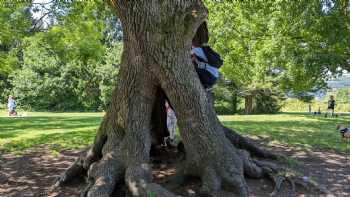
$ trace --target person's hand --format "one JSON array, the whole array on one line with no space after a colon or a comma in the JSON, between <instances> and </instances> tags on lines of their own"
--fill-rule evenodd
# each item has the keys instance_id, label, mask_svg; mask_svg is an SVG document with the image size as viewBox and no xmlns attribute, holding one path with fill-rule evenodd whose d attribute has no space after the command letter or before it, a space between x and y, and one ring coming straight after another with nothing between
<instances>
[{"instance_id":1,"label":"person's hand","mask_svg":"<svg viewBox=\"0 0 350 197\"><path fill-rule=\"evenodd\" d=\"M194 62L196 62L196 58L193 54L191 57L191 60Z\"/></svg>"}]
</instances>

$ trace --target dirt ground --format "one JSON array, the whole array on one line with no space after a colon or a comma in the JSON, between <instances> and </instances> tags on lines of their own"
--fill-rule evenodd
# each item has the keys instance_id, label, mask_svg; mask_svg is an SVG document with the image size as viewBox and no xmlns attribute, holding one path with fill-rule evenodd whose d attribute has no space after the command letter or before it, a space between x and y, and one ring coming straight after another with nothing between
<instances>
[{"instance_id":1,"label":"dirt ground","mask_svg":"<svg viewBox=\"0 0 350 197\"><path fill-rule=\"evenodd\" d=\"M75 181L69 185L57 189L52 187L56 179L74 160L79 154L80 150L71 151L71 150L62 151L58 156L53 156L46 148L41 148L34 151L29 151L20 157L9 154L4 154L0 156L0 197L26 197L33 196L38 197L45 196L56 197L60 196L65 197L74 196L78 196L79 192L84 186L84 179L82 178ZM350 196L350 162L349 158L350 154L339 154L328 151L316 151L312 152L293 150L287 147L274 147L274 149L280 153L294 157L299 161L298 168L304 175L316 180L327 188L334 196L341 197ZM185 184L179 186L170 181L177 171L173 164L165 164L161 162L153 166L154 181L163 185L180 196L189 197L199 196L200 181L196 179L188 179ZM252 191L252 196L261 197L269 196L273 189L269 180L259 180L247 179L248 183ZM285 184L284 190L280 192L278 196L282 197L291 197L322 196L297 187L297 192L293 192L289 185ZM233 192L223 191L222 196L227 197L236 196Z\"/></svg>"}]
</instances>

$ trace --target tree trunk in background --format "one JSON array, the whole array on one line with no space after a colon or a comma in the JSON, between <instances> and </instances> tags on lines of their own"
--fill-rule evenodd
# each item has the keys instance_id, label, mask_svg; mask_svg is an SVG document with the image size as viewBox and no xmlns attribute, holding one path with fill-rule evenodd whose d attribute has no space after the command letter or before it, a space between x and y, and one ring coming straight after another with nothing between
<instances>
[{"instance_id":1,"label":"tree trunk in background","mask_svg":"<svg viewBox=\"0 0 350 197\"><path fill-rule=\"evenodd\" d=\"M250 114L252 113L253 105L253 97L251 95L247 95L246 97L245 95L245 114Z\"/></svg>"},{"instance_id":2,"label":"tree trunk in background","mask_svg":"<svg viewBox=\"0 0 350 197\"><path fill-rule=\"evenodd\" d=\"M238 110L238 100L237 87L232 81L232 85L229 86L229 90L230 89L232 93L231 98L232 111L233 113L237 113L238 112L237 108Z\"/></svg>"},{"instance_id":3,"label":"tree trunk in background","mask_svg":"<svg viewBox=\"0 0 350 197\"><path fill-rule=\"evenodd\" d=\"M252 144L236 133L222 126L218 119L208 96L201 84L190 59L191 41L198 26L203 22L207 15L207 10L200 0L135 0L131 1L123 0L111 0L110 4L116 12L123 26L124 40L124 49L121 62L118 86L114 91L111 104L98 130L94 143L87 153L78 159L61 177L57 183L59 185L68 181L84 171L88 172L88 184L82 196L110 196L120 182L125 182L132 196L147 196L151 194L158 196L175 196L171 192L152 182L152 172L149 164L152 141L157 144L166 133L164 125L160 124L164 119L156 114L165 114L158 105L164 105L164 100L160 95L164 91L176 113L181 136L186 152L186 158L180 170L183 174L200 177L202 182L201 195L220 196L221 184L235 189L237 194L241 196L249 196L249 190L243 174L253 177L261 177L263 173L262 167L249 158L249 153L237 148L243 148L258 156L267 157L272 156Z\"/></svg>"},{"instance_id":4,"label":"tree trunk in background","mask_svg":"<svg viewBox=\"0 0 350 197\"><path fill-rule=\"evenodd\" d=\"M237 107L238 109L238 97L236 93L234 93L236 92L232 93L232 100L231 98L232 105L232 111L234 114L238 112Z\"/></svg>"}]
</instances>

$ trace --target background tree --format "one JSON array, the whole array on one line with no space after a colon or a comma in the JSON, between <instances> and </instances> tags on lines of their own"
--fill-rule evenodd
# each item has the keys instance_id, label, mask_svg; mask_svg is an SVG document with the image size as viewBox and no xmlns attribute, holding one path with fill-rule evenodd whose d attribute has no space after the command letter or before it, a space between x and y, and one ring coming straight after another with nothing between
<instances>
[{"instance_id":1,"label":"background tree","mask_svg":"<svg viewBox=\"0 0 350 197\"><path fill-rule=\"evenodd\" d=\"M8 80L8 76L11 72L17 68L19 68L22 62L22 39L27 36L31 34L30 30L32 21L31 15L29 9L30 4L19 4L5 3L5 2L0 4L0 24L2 24L2 28L0 30L0 94L0 99L2 95L3 97L4 89L11 87L11 86Z\"/></svg>"},{"instance_id":2,"label":"background tree","mask_svg":"<svg viewBox=\"0 0 350 197\"><path fill-rule=\"evenodd\" d=\"M21 52L19 57L6 54L7 59L13 58L17 63L17 67L11 66L12 70L6 73L6 83L9 84L5 92L4 99L11 93L18 98L18 102L21 106L35 110L90 110L94 111L104 109L108 104L117 73L122 48L121 39L121 31L116 18L106 7L102 2L90 2L86 3L76 2L66 2L52 1L52 3L38 4L26 7L27 13L34 30L30 35L19 37L20 47L16 46L13 50ZM40 18L33 19L32 14L40 11L44 12ZM11 21L3 21L8 25L13 25ZM114 51L113 56L108 51ZM113 22L113 26L106 26Z\"/></svg>"},{"instance_id":3,"label":"background tree","mask_svg":"<svg viewBox=\"0 0 350 197\"><path fill-rule=\"evenodd\" d=\"M306 92L314 92L324 87L329 72L335 73L338 67L348 70L349 62L348 46L344 43L349 43L348 38L349 29L345 27L349 22L349 15L345 10L349 10L347 1L315 1L301 1L293 4L280 1L249 2L241 1L234 2L226 1L217 2L211 1L206 2L210 11L209 23L211 31L211 43L225 56L225 64L222 70L226 78L234 82L245 99L247 114L253 110L253 98L257 96L254 93L264 91L281 92L297 95ZM336 38L336 34L341 37Z\"/></svg>"},{"instance_id":4,"label":"background tree","mask_svg":"<svg viewBox=\"0 0 350 197\"><path fill-rule=\"evenodd\" d=\"M329 76L349 67L349 45L348 30L349 18L347 1L314 0L312 1L302 1L293 4L283 1L248 2L210 1L205 2L211 12L209 20L211 39L210 44L222 54L225 59L225 64L221 70L223 74L222 82L217 85L216 109L219 113L234 113L241 99L247 99L247 113L260 111L262 112L270 110L259 108L266 105L257 105L258 92L271 92L273 96L279 93L297 96L325 88L325 82ZM111 62L105 58L115 58L105 52L113 47L118 51L121 47L121 27L116 17L100 2L93 2L85 3L70 1L52 1L48 3L14 3L10 1L6 1L0 4L2 10L0 18L4 27L1 31L1 44L2 48L0 56L1 87L2 101L6 100L7 94L14 93L18 94L19 104L37 110L101 110L109 102L105 94L111 94L112 85L105 80L100 84L101 78L109 79L117 73L108 72L112 68L103 62ZM42 52L47 51L46 55L53 54L47 59L55 59L60 66L65 68L65 74L70 68L70 84L65 85L66 91L76 98L69 102L61 99L50 99L54 97L65 98L61 95L42 95L38 97L29 96L29 90L20 79L33 77L29 71L34 67L29 64L45 65L45 59L29 55L31 51ZM54 79L59 76L50 74L45 80L47 84L56 84L54 80L50 82L50 78ZM34 99L44 101L36 107L33 102L28 102ZM275 106L279 105L279 99L270 99L270 97L259 97L276 101ZM40 83L33 82L30 90L40 90L32 85ZM45 48L43 43L34 45L39 42L44 42L50 49ZM83 69L82 65L88 65L89 69ZM73 76L84 76L79 79ZM28 56L23 56L25 50ZM37 72L32 70L32 74Z\"/></svg>"},{"instance_id":5,"label":"background tree","mask_svg":"<svg viewBox=\"0 0 350 197\"><path fill-rule=\"evenodd\" d=\"M337 91L336 92L335 96L337 101L340 102L346 103L350 103L350 88L344 88L346 89L341 89Z\"/></svg>"}]
</instances>

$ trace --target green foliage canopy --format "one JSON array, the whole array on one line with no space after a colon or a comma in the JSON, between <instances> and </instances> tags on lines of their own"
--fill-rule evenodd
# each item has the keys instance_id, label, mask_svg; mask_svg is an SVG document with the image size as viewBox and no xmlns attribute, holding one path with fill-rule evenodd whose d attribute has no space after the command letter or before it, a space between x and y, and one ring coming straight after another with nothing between
<instances>
[{"instance_id":1,"label":"green foliage canopy","mask_svg":"<svg viewBox=\"0 0 350 197\"><path fill-rule=\"evenodd\" d=\"M104 109L109 102L112 87L114 87L116 80L122 47L120 39L115 36L116 32L106 26L106 21L111 21L118 22L103 2L93 2L76 2L59 4L55 4L51 7L53 14L50 18L55 22L51 24L45 29L35 32L33 35L20 37L21 45L21 57L16 59L22 59L19 69L15 69L7 75L11 86L5 94L11 93L15 95L19 104L37 110L99 110ZM59 10L62 12L55 12Z\"/></svg>"},{"instance_id":2,"label":"green foliage canopy","mask_svg":"<svg viewBox=\"0 0 350 197\"><path fill-rule=\"evenodd\" d=\"M224 76L223 83L219 84L218 90L226 89L219 97L225 99L234 106L239 102L238 96L256 96L256 105L265 106L267 102L273 108L279 108L273 102L277 101L280 93L291 93L296 95L324 88L329 73L336 73L339 68L350 70L350 9L349 2L345 0L303 0L294 2L285 0L249 1L218 1L204 0L209 9L210 44L225 58L225 64L221 70ZM34 109L55 110L100 110L108 105L112 87L116 80L122 47L121 38L121 27L114 15L102 1L53 1L47 8L30 3L4 3L0 4L0 60L0 94L4 97L11 93L17 96L19 103ZM38 19L33 16L33 12L45 11L46 18ZM226 80L232 81L232 85L227 86ZM228 96L230 92L234 92L232 96Z\"/></svg>"},{"instance_id":3,"label":"green foliage canopy","mask_svg":"<svg viewBox=\"0 0 350 197\"><path fill-rule=\"evenodd\" d=\"M206 1L210 15L209 20L211 32L211 43L223 54L225 61L223 72L227 78L231 80L244 91L250 92L256 89L277 88L286 92L298 93L306 91L314 91L324 87L328 72L335 72L338 67L349 70L350 56L349 52L350 34L350 18L349 14L350 8L348 1L324 1L318 0L293 2L281 0L277 1Z\"/></svg>"}]
</instances>

